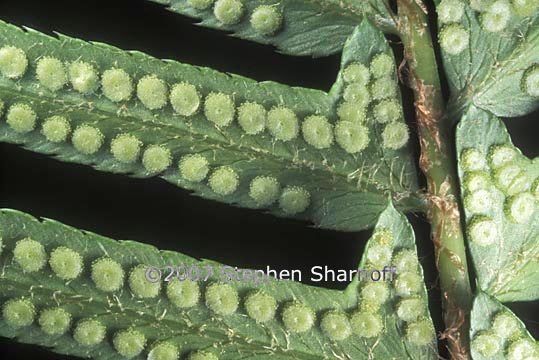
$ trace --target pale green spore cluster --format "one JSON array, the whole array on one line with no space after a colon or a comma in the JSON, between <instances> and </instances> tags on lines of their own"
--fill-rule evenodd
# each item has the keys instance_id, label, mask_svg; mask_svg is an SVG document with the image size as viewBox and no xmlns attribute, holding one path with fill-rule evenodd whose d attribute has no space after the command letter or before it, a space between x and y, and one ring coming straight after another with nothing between
<instances>
[{"instance_id":1,"label":"pale green spore cluster","mask_svg":"<svg viewBox=\"0 0 539 360\"><path fill-rule=\"evenodd\" d=\"M287 214L292 215L298 214L304 212L309 206L311 202L311 195L305 188L297 186L287 186L282 192L279 198L279 206L282 211Z\"/></svg>"},{"instance_id":2,"label":"pale green spore cluster","mask_svg":"<svg viewBox=\"0 0 539 360\"><path fill-rule=\"evenodd\" d=\"M507 219L512 222L518 224L526 224L532 217L536 211L537 207L536 205L535 198L532 194L527 192L524 192L507 199L505 206L504 212Z\"/></svg>"},{"instance_id":3,"label":"pale green spore cluster","mask_svg":"<svg viewBox=\"0 0 539 360\"><path fill-rule=\"evenodd\" d=\"M408 297L413 296L417 294L421 291L423 284L422 278L419 274L411 272L407 272L398 274L397 278L394 284L396 294L402 297Z\"/></svg>"},{"instance_id":4,"label":"pale green spore cluster","mask_svg":"<svg viewBox=\"0 0 539 360\"><path fill-rule=\"evenodd\" d=\"M502 31L506 29L508 25L512 15L512 10L511 3L507 0L498 0L491 3L481 14L481 26L484 31L493 33L497 33Z\"/></svg>"},{"instance_id":5,"label":"pale green spore cluster","mask_svg":"<svg viewBox=\"0 0 539 360\"><path fill-rule=\"evenodd\" d=\"M115 350L121 355L126 358L132 358L140 354L144 349L146 342L146 338L143 333L137 330L133 329L128 329L126 330L122 330L116 333L113 339L113 345Z\"/></svg>"},{"instance_id":6,"label":"pale green spore cluster","mask_svg":"<svg viewBox=\"0 0 539 360\"><path fill-rule=\"evenodd\" d=\"M44 246L39 242L30 238L24 238L24 239L17 241L13 250L13 259L21 268L24 272L28 273L37 272L45 267L47 260L47 255Z\"/></svg>"},{"instance_id":7,"label":"pale green spore cluster","mask_svg":"<svg viewBox=\"0 0 539 360\"><path fill-rule=\"evenodd\" d=\"M347 152L351 154L359 153L365 149L369 145L370 141L369 132L369 128L361 124L348 121L339 121L335 127L335 139L338 144Z\"/></svg>"},{"instance_id":8,"label":"pale green spore cluster","mask_svg":"<svg viewBox=\"0 0 539 360\"><path fill-rule=\"evenodd\" d=\"M403 147L408 143L409 139L409 130L406 124L402 122L393 121L386 125L382 134L383 146L390 149L397 150Z\"/></svg>"},{"instance_id":9,"label":"pale green spore cluster","mask_svg":"<svg viewBox=\"0 0 539 360\"><path fill-rule=\"evenodd\" d=\"M322 330L331 340L336 341L342 341L347 339L352 333L352 327L348 318L346 314L338 311L330 311L324 315L320 323L320 326Z\"/></svg>"},{"instance_id":10,"label":"pale green spore cluster","mask_svg":"<svg viewBox=\"0 0 539 360\"><path fill-rule=\"evenodd\" d=\"M539 3L535 0L512 0L512 7L516 14L520 16L525 16L523 17L531 16L536 12L538 11L539 7Z\"/></svg>"},{"instance_id":11,"label":"pale green spore cluster","mask_svg":"<svg viewBox=\"0 0 539 360\"><path fill-rule=\"evenodd\" d=\"M418 297L412 298L406 298L400 301L397 307L397 315L400 320L407 322L414 322L424 314L424 310L426 305L423 299Z\"/></svg>"},{"instance_id":12,"label":"pale green spore cluster","mask_svg":"<svg viewBox=\"0 0 539 360\"><path fill-rule=\"evenodd\" d=\"M238 0L217 0L214 5L214 14L218 21L226 25L232 25L236 24L240 21L244 14L245 9L242 1Z\"/></svg>"},{"instance_id":13,"label":"pale green spore cluster","mask_svg":"<svg viewBox=\"0 0 539 360\"><path fill-rule=\"evenodd\" d=\"M182 116L188 117L194 115L199 109L201 102L201 98L195 86L191 84L183 82L174 85L171 90L170 95L170 102L175 112Z\"/></svg>"},{"instance_id":14,"label":"pale green spore cluster","mask_svg":"<svg viewBox=\"0 0 539 360\"><path fill-rule=\"evenodd\" d=\"M253 12L250 19L250 23L254 30L262 35L269 36L274 34L278 31L282 24L282 14L279 8L275 5L261 5L256 8Z\"/></svg>"},{"instance_id":15,"label":"pale green spore cluster","mask_svg":"<svg viewBox=\"0 0 539 360\"><path fill-rule=\"evenodd\" d=\"M351 316L350 321L352 332L357 335L364 338L372 338L381 335L384 329L384 324L382 318L378 313L374 313L367 311L358 311Z\"/></svg>"},{"instance_id":16,"label":"pale green spore cluster","mask_svg":"<svg viewBox=\"0 0 539 360\"><path fill-rule=\"evenodd\" d=\"M239 296L236 289L227 283L213 283L206 288L205 295L205 303L207 307L218 315L225 316L235 313L239 305Z\"/></svg>"},{"instance_id":17,"label":"pale green spore cluster","mask_svg":"<svg viewBox=\"0 0 539 360\"><path fill-rule=\"evenodd\" d=\"M84 346L94 346L104 341L106 334L106 328L99 320L93 319L83 319L78 322L74 330L73 335L74 340L80 344Z\"/></svg>"},{"instance_id":18,"label":"pale green spore cluster","mask_svg":"<svg viewBox=\"0 0 539 360\"><path fill-rule=\"evenodd\" d=\"M373 112L375 118L379 123L383 124L391 122L396 122L403 119L402 109L401 105L398 101L394 100L383 100L375 105Z\"/></svg>"},{"instance_id":19,"label":"pale green spore cluster","mask_svg":"<svg viewBox=\"0 0 539 360\"><path fill-rule=\"evenodd\" d=\"M385 281L379 281L377 282L371 282L362 287L361 294L362 306L366 306L372 309L377 309L384 304L388 300L390 295L390 291Z\"/></svg>"},{"instance_id":20,"label":"pale green spore cluster","mask_svg":"<svg viewBox=\"0 0 539 360\"><path fill-rule=\"evenodd\" d=\"M464 198L464 207L469 214L476 215L488 215L493 208L493 203L494 199L493 195L489 190L483 189L479 189L475 191L468 193Z\"/></svg>"},{"instance_id":21,"label":"pale green spore cluster","mask_svg":"<svg viewBox=\"0 0 539 360\"><path fill-rule=\"evenodd\" d=\"M388 78L392 76L395 70L395 64L393 58L389 55L385 53L380 53L373 58L370 67L370 71L373 77L377 79L384 78Z\"/></svg>"},{"instance_id":22,"label":"pale green spore cluster","mask_svg":"<svg viewBox=\"0 0 539 360\"><path fill-rule=\"evenodd\" d=\"M59 307L57 308L49 308L42 311L39 317L38 321L40 328L45 334L53 336L63 335L68 331L71 324L71 314L64 309Z\"/></svg>"},{"instance_id":23,"label":"pale green spore cluster","mask_svg":"<svg viewBox=\"0 0 539 360\"><path fill-rule=\"evenodd\" d=\"M197 183L203 181L206 177L209 171L209 163L207 159L202 155L198 154L188 154L181 158L179 164L180 176L184 179L191 182Z\"/></svg>"},{"instance_id":24,"label":"pale green spore cluster","mask_svg":"<svg viewBox=\"0 0 539 360\"><path fill-rule=\"evenodd\" d=\"M123 133L116 136L111 142L111 153L116 160L122 163L126 163L126 164L135 162L138 158L142 147L142 142L138 138L133 135L127 133Z\"/></svg>"},{"instance_id":25,"label":"pale green spore cluster","mask_svg":"<svg viewBox=\"0 0 539 360\"><path fill-rule=\"evenodd\" d=\"M469 48L470 36L470 32L461 25L459 24L451 24L443 27L440 33L439 38L440 45L443 50L447 53L454 56L461 54L465 50Z\"/></svg>"},{"instance_id":26,"label":"pale green spore cluster","mask_svg":"<svg viewBox=\"0 0 539 360\"><path fill-rule=\"evenodd\" d=\"M489 150L488 156L489 164L492 169L496 169L508 164L514 161L517 157L517 153L513 147L506 145L493 145Z\"/></svg>"},{"instance_id":27,"label":"pale green spore cluster","mask_svg":"<svg viewBox=\"0 0 539 360\"><path fill-rule=\"evenodd\" d=\"M279 197L281 185L276 178L269 176L258 176L251 181L249 189L249 196L255 201L257 205L262 207L272 205Z\"/></svg>"},{"instance_id":28,"label":"pale green spore cluster","mask_svg":"<svg viewBox=\"0 0 539 360\"><path fill-rule=\"evenodd\" d=\"M527 172L518 165L514 164L509 164L505 166L497 169L496 169L493 174L496 185L505 193L512 196L525 191L529 190L531 186L531 182L527 174Z\"/></svg>"},{"instance_id":29,"label":"pale green spore cluster","mask_svg":"<svg viewBox=\"0 0 539 360\"><path fill-rule=\"evenodd\" d=\"M472 344L473 348L481 355L487 357L492 357L500 351L501 345L501 339L496 335L489 332L483 332L474 337Z\"/></svg>"},{"instance_id":30,"label":"pale green spore cluster","mask_svg":"<svg viewBox=\"0 0 539 360\"><path fill-rule=\"evenodd\" d=\"M145 169L149 172L153 174L161 173L171 166L172 162L172 155L170 150L160 145L150 145L144 152L142 158L142 163Z\"/></svg>"},{"instance_id":31,"label":"pale green spore cluster","mask_svg":"<svg viewBox=\"0 0 539 360\"><path fill-rule=\"evenodd\" d=\"M18 79L22 77L26 72L28 67L28 60L26 55L24 51L19 48L12 46L5 46L0 49L0 73L5 77L12 79Z\"/></svg>"},{"instance_id":32,"label":"pale green spore cluster","mask_svg":"<svg viewBox=\"0 0 539 360\"><path fill-rule=\"evenodd\" d=\"M65 67L63 63L59 59L52 57L44 57L38 60L36 71L36 76L40 84L47 89L54 92L59 90L64 87L67 82L67 75Z\"/></svg>"},{"instance_id":33,"label":"pale green spore cluster","mask_svg":"<svg viewBox=\"0 0 539 360\"><path fill-rule=\"evenodd\" d=\"M371 74L368 67L363 64L359 63L352 63L346 67L343 71L343 80L347 83L357 83L365 86L369 83L371 78Z\"/></svg>"},{"instance_id":34,"label":"pale green spore cluster","mask_svg":"<svg viewBox=\"0 0 539 360\"><path fill-rule=\"evenodd\" d=\"M369 248L367 252L367 260L371 265L378 266L383 266L389 264L391 260L392 256L392 249L390 246L383 244L373 244Z\"/></svg>"},{"instance_id":35,"label":"pale green spore cluster","mask_svg":"<svg viewBox=\"0 0 539 360\"><path fill-rule=\"evenodd\" d=\"M156 75L152 74L153 75L147 75L140 79L137 85L137 97L147 109L154 110L161 109L167 104L168 100L168 91L166 83L161 79L159 79Z\"/></svg>"},{"instance_id":36,"label":"pale green spore cluster","mask_svg":"<svg viewBox=\"0 0 539 360\"><path fill-rule=\"evenodd\" d=\"M355 104L348 102L343 102L337 106L337 115L340 121L345 121L355 123L364 123L367 119L367 112L365 108L360 107Z\"/></svg>"},{"instance_id":37,"label":"pale green spore cluster","mask_svg":"<svg viewBox=\"0 0 539 360\"><path fill-rule=\"evenodd\" d=\"M244 304L245 310L249 316L256 321L260 323L267 322L274 319L276 311L278 306L277 302L274 297L265 293L261 291L257 291L248 295L245 300Z\"/></svg>"},{"instance_id":38,"label":"pale green spore cluster","mask_svg":"<svg viewBox=\"0 0 539 360\"><path fill-rule=\"evenodd\" d=\"M55 275L64 280L72 280L77 278L81 273L83 269L83 261L81 255L77 252L69 248L65 247L58 247L52 251L50 255L49 264Z\"/></svg>"},{"instance_id":39,"label":"pale green spore cluster","mask_svg":"<svg viewBox=\"0 0 539 360\"><path fill-rule=\"evenodd\" d=\"M513 338L513 336L518 334L522 330L516 318L508 312L501 312L496 314L492 321L492 330L501 338L505 338L509 339Z\"/></svg>"},{"instance_id":40,"label":"pale green spore cluster","mask_svg":"<svg viewBox=\"0 0 539 360\"><path fill-rule=\"evenodd\" d=\"M281 107L275 107L268 112L267 119L267 127L272 136L277 140L285 142L290 141L296 138L298 134L299 130L298 118L293 111L287 108Z\"/></svg>"},{"instance_id":41,"label":"pale green spore cluster","mask_svg":"<svg viewBox=\"0 0 539 360\"><path fill-rule=\"evenodd\" d=\"M179 360L179 352L178 347L168 342L161 342L154 345L148 354L147 360Z\"/></svg>"},{"instance_id":42,"label":"pale green spore cluster","mask_svg":"<svg viewBox=\"0 0 539 360\"><path fill-rule=\"evenodd\" d=\"M68 69L68 74L69 80L73 89L82 94L90 94L97 90L99 83L99 76L95 68L90 64L86 62L81 61L78 61L71 63Z\"/></svg>"},{"instance_id":43,"label":"pale green spore cluster","mask_svg":"<svg viewBox=\"0 0 539 360\"><path fill-rule=\"evenodd\" d=\"M37 120L37 115L33 109L28 104L22 103L15 103L8 110L6 118L6 122L15 132L23 134L33 131L35 129Z\"/></svg>"},{"instance_id":44,"label":"pale green spore cluster","mask_svg":"<svg viewBox=\"0 0 539 360\"><path fill-rule=\"evenodd\" d=\"M371 86L371 95L374 100L380 100L392 98L396 98L397 94L397 85L393 78L387 77L383 77L385 78L380 78L374 81Z\"/></svg>"},{"instance_id":45,"label":"pale green spore cluster","mask_svg":"<svg viewBox=\"0 0 539 360\"><path fill-rule=\"evenodd\" d=\"M481 246L488 246L493 244L500 240L500 232L497 223L493 220L485 216L479 217L474 217L468 226L468 232L470 240L475 244Z\"/></svg>"},{"instance_id":46,"label":"pale green spore cluster","mask_svg":"<svg viewBox=\"0 0 539 360\"><path fill-rule=\"evenodd\" d=\"M334 141L333 128L326 117L318 115L312 115L305 119L302 125L302 132L304 140L310 145L318 149L325 149L330 147Z\"/></svg>"},{"instance_id":47,"label":"pale green spore cluster","mask_svg":"<svg viewBox=\"0 0 539 360\"><path fill-rule=\"evenodd\" d=\"M123 269L119 263L112 259L107 257L96 260L91 267L91 278L97 289L106 292L111 292L118 291L123 286L125 273Z\"/></svg>"},{"instance_id":48,"label":"pale green spore cluster","mask_svg":"<svg viewBox=\"0 0 539 360\"><path fill-rule=\"evenodd\" d=\"M34 321L35 315L36 313L35 308L31 301L27 299L12 299L7 301L4 305L2 310L2 314L3 318L7 325L13 328L20 328L30 326Z\"/></svg>"},{"instance_id":49,"label":"pale green spore cluster","mask_svg":"<svg viewBox=\"0 0 539 360\"><path fill-rule=\"evenodd\" d=\"M238 122L241 127L246 134L251 135L256 135L264 131L266 127L267 113L265 109L262 105L255 103L250 102L246 102L241 105L238 109Z\"/></svg>"},{"instance_id":50,"label":"pale green spore cluster","mask_svg":"<svg viewBox=\"0 0 539 360\"><path fill-rule=\"evenodd\" d=\"M473 171L465 173L463 183L466 190L470 192L473 192L480 189L489 189L492 185L492 181L489 174L485 171L480 170L478 171Z\"/></svg>"},{"instance_id":51,"label":"pale green spore cluster","mask_svg":"<svg viewBox=\"0 0 539 360\"><path fill-rule=\"evenodd\" d=\"M101 83L103 93L107 98L113 102L119 102L126 101L130 99L134 90L133 83L131 78L127 72L122 69L115 68L104 71L102 76Z\"/></svg>"},{"instance_id":52,"label":"pale green spore cluster","mask_svg":"<svg viewBox=\"0 0 539 360\"><path fill-rule=\"evenodd\" d=\"M408 323L406 330L406 337L407 341L415 345L420 346L425 346L433 342L435 338L435 330L433 326L431 321L427 319L425 319L412 322Z\"/></svg>"},{"instance_id":53,"label":"pale green spore cluster","mask_svg":"<svg viewBox=\"0 0 539 360\"><path fill-rule=\"evenodd\" d=\"M57 115L48 118L43 122L41 131L47 140L54 143L58 143L65 142L71 131L71 126L68 119L63 116L57 116Z\"/></svg>"},{"instance_id":54,"label":"pale green spore cluster","mask_svg":"<svg viewBox=\"0 0 539 360\"><path fill-rule=\"evenodd\" d=\"M512 342L506 351L506 356L507 360L511 360L530 359L535 360L539 358L539 347L536 342L526 338L522 338Z\"/></svg>"},{"instance_id":55,"label":"pale green spore cluster","mask_svg":"<svg viewBox=\"0 0 539 360\"><path fill-rule=\"evenodd\" d=\"M150 299L158 296L161 288L161 282L152 282L148 281L145 273L148 266L142 265L136 265L131 271L129 275L128 281L131 292L138 298Z\"/></svg>"},{"instance_id":56,"label":"pale green spore cluster","mask_svg":"<svg viewBox=\"0 0 539 360\"><path fill-rule=\"evenodd\" d=\"M189 308L195 306L199 301L201 294L199 286L196 281L186 280L184 281L171 281L167 286L166 291L167 297L172 304L181 309Z\"/></svg>"},{"instance_id":57,"label":"pale green spore cluster","mask_svg":"<svg viewBox=\"0 0 539 360\"><path fill-rule=\"evenodd\" d=\"M342 97L345 101L361 108L367 108L371 101L370 93L366 85L363 85L359 83L352 83L347 85L344 89Z\"/></svg>"},{"instance_id":58,"label":"pale green spore cluster","mask_svg":"<svg viewBox=\"0 0 539 360\"><path fill-rule=\"evenodd\" d=\"M295 302L285 306L281 314L283 323L287 330L293 333L304 333L312 328L316 320L316 316L314 312L311 308L306 305L301 303Z\"/></svg>"},{"instance_id":59,"label":"pale green spore cluster","mask_svg":"<svg viewBox=\"0 0 539 360\"><path fill-rule=\"evenodd\" d=\"M232 98L228 95L221 93L211 93L205 98L204 111L205 115L207 119L216 125L220 127L226 127L230 125L233 121L235 116L236 111L234 102Z\"/></svg>"},{"instance_id":60,"label":"pale green spore cluster","mask_svg":"<svg viewBox=\"0 0 539 360\"><path fill-rule=\"evenodd\" d=\"M441 23L453 23L460 22L464 14L465 4L459 0L442 0L437 7L438 18Z\"/></svg>"},{"instance_id":61,"label":"pale green spore cluster","mask_svg":"<svg viewBox=\"0 0 539 360\"><path fill-rule=\"evenodd\" d=\"M234 193L237 189L239 185L239 176L235 170L226 166L218 168L211 174L209 178L208 183L213 192L219 195L224 196L230 195Z\"/></svg>"},{"instance_id":62,"label":"pale green spore cluster","mask_svg":"<svg viewBox=\"0 0 539 360\"><path fill-rule=\"evenodd\" d=\"M474 148L470 148L463 150L460 161L461 167L466 171L474 171L485 170L487 167L487 163L485 155L479 150Z\"/></svg>"},{"instance_id":63,"label":"pale green spore cluster","mask_svg":"<svg viewBox=\"0 0 539 360\"><path fill-rule=\"evenodd\" d=\"M419 266L419 262L417 256L415 252L411 250L401 250L394 255L392 263L396 268L396 273L412 272L416 272Z\"/></svg>"},{"instance_id":64,"label":"pale green spore cluster","mask_svg":"<svg viewBox=\"0 0 539 360\"><path fill-rule=\"evenodd\" d=\"M104 142L104 136L101 131L97 128L92 126L86 125L80 125L74 130L71 141L76 150L83 154L88 155L92 155L98 152L102 146Z\"/></svg>"}]
</instances>

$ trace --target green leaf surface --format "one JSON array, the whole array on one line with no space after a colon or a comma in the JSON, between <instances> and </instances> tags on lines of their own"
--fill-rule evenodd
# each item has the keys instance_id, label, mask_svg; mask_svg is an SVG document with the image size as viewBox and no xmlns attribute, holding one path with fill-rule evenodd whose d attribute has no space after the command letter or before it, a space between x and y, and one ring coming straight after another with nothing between
<instances>
[{"instance_id":1,"label":"green leaf surface","mask_svg":"<svg viewBox=\"0 0 539 360\"><path fill-rule=\"evenodd\" d=\"M470 104L489 111L498 116L507 117L517 117L531 112L539 107L539 98L532 96L525 92L522 86L522 81L525 71L538 62L539 44L539 17L537 11L529 16L520 16L511 10L509 14L509 19L505 28L497 32L486 31L482 26L482 17L485 13L472 10L468 2L462 2L466 8L463 17L456 23L469 33L469 41L461 52L453 54L444 49L443 42L444 30L456 25L455 23L447 24L439 23L444 68L448 79L452 96L449 106L451 112L457 114L455 118L460 118ZM447 48L455 48L451 45Z\"/></svg>"},{"instance_id":2,"label":"green leaf surface","mask_svg":"<svg viewBox=\"0 0 539 360\"><path fill-rule=\"evenodd\" d=\"M480 288L502 301L518 301L539 299L539 284L536 279L539 268L539 220L538 213L539 189L539 159L531 160L521 154L520 150L513 145L503 122L494 116L481 110L472 107L462 119L457 129L457 150L460 155L459 172L466 216L469 244ZM491 221L482 233L479 229L474 237L472 225L483 220ZM471 149L479 150L473 159L465 153ZM509 156L500 161L499 153L499 149L506 151ZM529 199L530 201L519 203L524 205L517 206L516 199Z\"/></svg>"},{"instance_id":3,"label":"green leaf surface","mask_svg":"<svg viewBox=\"0 0 539 360\"><path fill-rule=\"evenodd\" d=\"M178 348L182 356L194 351L204 350L218 355L220 359L322 359L333 358L358 359L437 359L434 331L428 314L426 290L422 280L422 271L417 259L413 233L406 219L390 205L382 215L359 267L373 274L373 269L382 272L383 267L374 267L371 261L382 241L393 253L396 259L403 250L414 256L404 266L419 277L420 283L411 296L419 301L421 318L427 330L425 343L420 346L408 341L411 337L417 341L418 334L407 334L406 329L414 326L398 319L395 308L403 299L398 296L395 289L404 272L396 274L396 280L390 281L390 271L385 281L355 281L344 291L331 290L304 285L293 281L262 280L257 285L251 280L227 282L222 273L223 265L209 260L199 260L171 251L160 251L151 246L131 241L116 241L72 228L52 220L40 220L13 210L0 210L0 236L4 244L0 259L0 301L4 304L3 316L0 322L0 335L16 339L21 342L45 346L58 353L98 359L121 359L113 345L114 334L128 328L142 333L146 338L144 350L133 358L144 358L155 343L164 341ZM25 272L29 257L20 250L20 240L29 238L44 246L44 256L50 257L53 250L64 246L81 254L84 267L79 277L69 281L61 280L48 264L35 272ZM320 324L328 312L345 315L345 325L350 327L348 320L358 309L369 314L379 314L385 328L379 335L369 338L350 333L342 340L331 340ZM206 278L209 266L214 272L204 281L195 282L203 295L189 307L183 308L176 307L165 290L176 280L166 283L163 278L170 272L165 267L183 265L201 269L201 278ZM126 275L124 283L117 291L105 292L99 289L92 280L93 264L102 257L110 258L120 264ZM127 279L130 269L140 264L151 265L163 270L160 292L149 298L142 298ZM225 282L239 295L239 307L226 315L216 313L214 308L207 306L211 284ZM256 322L246 310L245 299L255 290L275 298L278 306L276 315L265 322ZM282 318L283 311L290 303L301 304L312 309L317 319L305 332L295 333L284 326ZM79 319L96 319L106 327L106 337L98 345L84 346L73 339L73 332ZM72 324L64 334L46 335L38 320L44 309L60 307L71 314ZM7 310L11 300L30 301L37 311L33 324L16 328L10 321L16 312ZM380 285L389 291L386 302L361 288L373 284ZM32 264L38 263L39 256L34 256ZM143 287L151 287L150 283L142 282ZM420 334L419 339L425 341L425 334ZM351 327L362 331L366 330L362 327Z\"/></svg>"},{"instance_id":4,"label":"green leaf surface","mask_svg":"<svg viewBox=\"0 0 539 360\"><path fill-rule=\"evenodd\" d=\"M149 0L166 6L170 11L200 20L199 25L229 32L233 36L275 46L281 53L300 56L310 55L314 57L326 56L341 51L347 38L353 33L354 29L362 21L362 15L366 13L381 27L385 29L394 29L396 25L384 0L359 1L337 1L333 0L321 1L304 0L298 1L288 0L280 1L250 0L242 1L243 7L243 14L235 24L226 24L220 21L216 17L214 10L215 1L208 1L208 8L200 10L191 5L196 1L178 0ZM281 17L280 25L275 32L268 34L261 33L253 27L253 15L259 6L269 6L275 9Z\"/></svg>"},{"instance_id":5,"label":"green leaf surface","mask_svg":"<svg viewBox=\"0 0 539 360\"><path fill-rule=\"evenodd\" d=\"M536 342L526 329L526 327L514 313L494 298L485 293L480 292L475 298L471 315L471 324L470 333L472 358L478 360L512 360L539 357L539 347Z\"/></svg>"},{"instance_id":6,"label":"green leaf surface","mask_svg":"<svg viewBox=\"0 0 539 360\"><path fill-rule=\"evenodd\" d=\"M29 150L50 155L60 160L90 165L99 170L144 178L157 176L206 198L250 208L267 209L273 214L312 221L316 226L353 232L373 225L386 204L386 196L390 194L400 211L421 208L411 147L403 142L398 149L385 147L384 133L386 125L374 120L373 111L376 102L372 102L364 115L362 131L368 132L368 147L358 152L348 152L334 142L327 148L317 149L302 138L302 121L312 115L326 116L332 139L345 86L341 74L329 93L316 90L286 86L272 82L258 82L239 76L171 61L158 60L142 53L123 51L104 44L90 43L60 35L55 39L32 30L24 30L0 22L0 46L14 46L23 50L29 60L29 68L21 78L13 80L0 75L0 98L5 104L4 116L0 121L0 141L19 144ZM74 61L83 61L93 66L100 74L111 68L122 69L134 79L134 87L144 75L155 75L170 87L178 83L188 83L196 87L201 101L197 112L189 116L180 116L169 103L157 110L150 110L133 94L127 101L113 102L103 95L101 90L85 95L74 90L69 84L56 91L50 91L36 80L36 63L46 56L58 58L68 66ZM267 130L256 135L247 134L234 116L232 123L218 125L208 119L204 110L204 98L213 93L229 96L234 108L246 102L260 104L267 110L286 107L297 116L296 130L284 127L283 133L294 135L289 141L283 141ZM71 135L66 142L49 142L41 130L44 119L59 115L66 117L72 130L82 125L94 127L104 135L104 144L93 154L84 154L73 147ZM393 58L385 37L365 20L348 41L343 56L343 68L352 63L368 64L375 56L383 53ZM17 103L28 104L37 115L37 123L33 131L17 132L7 119L12 105ZM134 161L126 163L111 153L111 145L120 133L135 136L142 144L139 153L132 154ZM171 159L163 171L152 174L140 159L149 145L158 145L169 151ZM197 181L188 178L177 169L185 155L203 156L208 163L208 171ZM270 181L278 187L276 191L264 190L270 201L262 204L251 195L252 181L259 176L274 178ZM398 104L399 121L390 123L403 127L407 139L395 71L393 67L384 78L384 83L396 93L391 101ZM228 180L214 174L221 167L228 168ZM298 190L287 198L286 189ZM131 152L130 147L124 147L118 152ZM264 115L265 126L269 128L269 122ZM351 101L352 109L359 105Z\"/></svg>"}]
</instances>

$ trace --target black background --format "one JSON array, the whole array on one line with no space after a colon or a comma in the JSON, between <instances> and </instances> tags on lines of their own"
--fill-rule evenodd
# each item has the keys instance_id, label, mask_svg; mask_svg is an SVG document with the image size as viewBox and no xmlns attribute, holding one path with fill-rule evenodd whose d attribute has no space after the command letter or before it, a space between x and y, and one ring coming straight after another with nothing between
<instances>
[{"instance_id":1,"label":"black background","mask_svg":"<svg viewBox=\"0 0 539 360\"><path fill-rule=\"evenodd\" d=\"M356 267L370 232L342 233L311 228L311 224L275 218L262 212L237 208L193 196L188 192L158 179L137 180L123 176L97 172L89 167L59 162L39 154L28 152L14 145L0 144L0 207L12 208L37 216L55 219L78 228L89 230L116 239L130 239L152 244L162 249L175 250L196 257L205 257L224 263L253 268L300 269L307 275L313 265L326 265L333 269L352 269ZM122 48L139 50L160 58L174 59L186 63L210 67L260 80L273 80L287 84L328 90L335 79L339 67L340 55L316 59L280 55L270 47L226 36L221 32L193 26L193 20L166 11L162 6L141 0L43 1L0 0L0 19L14 24L27 26L49 34L55 31L78 38L108 43ZM416 230L421 260L427 275L432 314L438 329L442 328L438 287L436 281L428 224L420 217L413 214L409 217ZM539 152L537 113L523 118L506 121L517 145L529 156L537 156ZM6 339L0 339L0 353L2 357L19 359L37 356L43 359L70 359L34 346L21 345ZM511 304L537 338L539 331L536 303ZM343 289L344 283L321 283L312 285ZM409 105L413 100L409 91L403 89L404 98ZM409 120L413 125L413 109L408 108ZM400 53L400 45L393 40L394 48Z\"/></svg>"}]
</instances>

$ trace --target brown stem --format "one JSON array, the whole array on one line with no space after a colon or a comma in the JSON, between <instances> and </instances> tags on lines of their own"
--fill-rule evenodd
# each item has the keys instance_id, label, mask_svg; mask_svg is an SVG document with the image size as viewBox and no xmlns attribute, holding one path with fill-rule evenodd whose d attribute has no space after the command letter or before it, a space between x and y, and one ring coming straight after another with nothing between
<instances>
[{"instance_id":1,"label":"brown stem","mask_svg":"<svg viewBox=\"0 0 539 360\"><path fill-rule=\"evenodd\" d=\"M399 32L404 45L405 55L409 70L409 85L414 90L416 112L421 149L420 167L427 179L427 196L429 203L428 217L432 227L432 237L436 253L436 263L439 273L443 300L445 329L440 338L447 340L450 353L453 359L469 359L469 313L471 306L472 296L469 278L464 241L457 198L457 178L455 170L455 161L451 123L444 118L445 103L442 96L437 63L434 52L432 40L427 20L427 10L420 0L398 0L399 12Z\"/></svg>"}]
</instances>

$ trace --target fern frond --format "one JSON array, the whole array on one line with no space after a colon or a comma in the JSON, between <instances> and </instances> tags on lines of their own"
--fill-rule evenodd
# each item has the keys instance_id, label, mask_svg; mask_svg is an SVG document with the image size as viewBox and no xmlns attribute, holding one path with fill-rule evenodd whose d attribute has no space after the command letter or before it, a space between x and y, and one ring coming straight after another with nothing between
<instances>
[{"instance_id":1,"label":"fern frond","mask_svg":"<svg viewBox=\"0 0 539 360\"><path fill-rule=\"evenodd\" d=\"M471 108L463 118L457 129L457 149L460 155L459 169L470 249L481 289L501 301L527 301L539 299L539 285L536 280L536 274L539 269L539 245L537 241L539 234L539 224L537 215L539 211L539 168L538 159L530 159L523 155L518 148L513 145L503 122L491 114L479 109Z\"/></svg>"},{"instance_id":2,"label":"fern frond","mask_svg":"<svg viewBox=\"0 0 539 360\"><path fill-rule=\"evenodd\" d=\"M104 44L88 43L61 35L57 39L0 22L0 100L4 103L3 119L0 123L0 140L21 145L30 150L51 155L61 160L91 165L99 170L139 177L159 176L172 183L195 192L199 196L251 208L267 209L279 216L289 216L313 221L318 226L343 230L358 230L373 224L385 206L387 193L391 195L399 209L412 209L421 207L408 131L404 123L393 56L382 34L365 20L349 40L344 52L341 75L329 93L310 89L290 87L272 82L256 82L250 79L171 61L162 61L138 52L126 52Z\"/></svg>"},{"instance_id":3,"label":"fern frond","mask_svg":"<svg viewBox=\"0 0 539 360\"><path fill-rule=\"evenodd\" d=\"M326 56L341 51L346 41L362 18L366 14L381 28L389 32L396 32L396 25L387 2L383 0L353 1L314 1L310 0L302 1L287 0L281 1L249 0L149 0L166 6L170 11L200 20L199 25L225 31L237 37L265 44L271 44L284 54L301 56L310 55L314 57ZM236 17L228 15L237 13ZM225 13L225 9L230 12Z\"/></svg>"},{"instance_id":4,"label":"fern frond","mask_svg":"<svg viewBox=\"0 0 539 360\"><path fill-rule=\"evenodd\" d=\"M455 2L443 1L437 7L438 13L454 14L450 17L439 16L440 30L439 35L444 64L451 90L452 96L448 109L455 114L455 120L460 118L470 104L503 117L516 117L532 112L539 107L539 89L534 81L526 82L530 71L536 67L539 48L539 5L535 2L529 2L530 12L518 12L519 5L504 1L467 3L459 1ZM537 70L535 78L539 77Z\"/></svg>"},{"instance_id":5,"label":"fern frond","mask_svg":"<svg viewBox=\"0 0 539 360\"><path fill-rule=\"evenodd\" d=\"M151 246L131 241L118 242L90 233L80 231L51 220L39 220L12 210L0 210L0 237L3 241L0 263L0 301L3 305L0 323L0 335L47 347L58 353L98 359L145 358L153 351L155 359L169 359L155 356L156 348L165 353L186 355L203 351L222 359L318 359L335 357L349 359L390 358L436 359L435 337L428 311L426 294L421 267L418 262L412 229L404 217L391 206L382 215L359 267L361 281L356 276L345 292L308 286L292 281L277 281L263 270L248 273L242 268L237 279L233 268L207 260L199 260L171 251L160 251ZM377 277L379 281L366 280L366 275ZM187 274L178 269L182 264L188 269ZM388 271L392 263L397 269L396 273Z\"/></svg>"}]
</instances>

